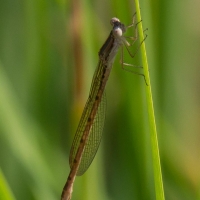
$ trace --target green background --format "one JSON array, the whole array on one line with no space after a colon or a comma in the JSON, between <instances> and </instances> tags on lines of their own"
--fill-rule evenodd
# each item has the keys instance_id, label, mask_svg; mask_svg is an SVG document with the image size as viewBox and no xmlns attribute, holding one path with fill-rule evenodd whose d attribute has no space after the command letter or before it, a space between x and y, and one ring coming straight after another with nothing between
<instances>
[{"instance_id":1,"label":"green background","mask_svg":"<svg viewBox=\"0 0 200 200\"><path fill-rule=\"evenodd\" d=\"M98 62L98 52L110 32L111 28L109 21L113 16L117 17L126 25L130 24L134 13L134 1L108 1L104 0L88 1L69 1L59 0L55 1L27 0L0 0L0 199L5 200L17 199L40 200L58 200L69 172L68 158L71 144L85 103L88 95L93 73ZM164 188L166 200L200 200L200 122L200 107L199 78L200 48L199 1L174 1L156 0L148 1L142 0L140 3L144 29L148 27L146 44L152 87L163 177ZM118 54L106 88L107 100L107 108L105 125L102 142L93 163L84 175L76 178L72 200L154 200L155 196L150 142L144 81L142 77L123 71L119 63L120 57ZM133 60L125 50L124 61L136 65L141 66L140 53ZM129 31L128 35L134 34Z\"/></svg>"}]
</instances>

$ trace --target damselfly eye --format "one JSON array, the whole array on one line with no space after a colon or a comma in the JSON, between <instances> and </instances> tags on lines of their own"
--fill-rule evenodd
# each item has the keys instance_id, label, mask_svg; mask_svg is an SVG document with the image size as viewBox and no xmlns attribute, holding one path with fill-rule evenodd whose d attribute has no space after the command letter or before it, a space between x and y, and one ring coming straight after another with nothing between
<instances>
[{"instance_id":1,"label":"damselfly eye","mask_svg":"<svg viewBox=\"0 0 200 200\"><path fill-rule=\"evenodd\" d=\"M123 33L121 28L117 27L113 29L113 32L115 36L120 37L121 37Z\"/></svg>"},{"instance_id":2,"label":"damselfly eye","mask_svg":"<svg viewBox=\"0 0 200 200\"><path fill-rule=\"evenodd\" d=\"M110 24L113 26L115 22L119 22L121 21L117 18L115 17L110 20Z\"/></svg>"}]
</instances>

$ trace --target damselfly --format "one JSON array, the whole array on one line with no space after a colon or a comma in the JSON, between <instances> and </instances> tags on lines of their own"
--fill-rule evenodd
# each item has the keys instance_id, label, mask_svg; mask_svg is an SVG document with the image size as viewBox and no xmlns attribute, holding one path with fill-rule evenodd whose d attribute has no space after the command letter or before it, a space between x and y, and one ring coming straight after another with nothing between
<instances>
[{"instance_id":1,"label":"damselfly","mask_svg":"<svg viewBox=\"0 0 200 200\"><path fill-rule=\"evenodd\" d=\"M137 39L137 29L135 33L135 37L126 37L123 35L129 27L135 26L136 29L137 23L134 22L135 17L133 17L133 21L131 25L126 26L120 22L120 20L116 18L112 18L110 22L113 28L112 29L109 36L104 44L101 48L99 52L99 62L96 70L94 74L90 91L89 96L82 115L74 138L73 143L71 148L69 161L71 170L68 177L67 181L63 189L61 200L70 200L72 193L74 180L77 175L81 175L87 170L91 163L98 149L101 139L104 124L105 114L105 94L104 90L116 55L120 47L122 48L122 52L121 63L124 70L124 65L130 66L130 64L123 63L123 46L125 46L132 57L134 57L128 49L128 46L131 46ZM133 41L131 45L127 40L127 38ZM144 75L136 72L132 72L141 75L146 79ZM139 44L141 45L143 41Z\"/></svg>"}]
</instances>

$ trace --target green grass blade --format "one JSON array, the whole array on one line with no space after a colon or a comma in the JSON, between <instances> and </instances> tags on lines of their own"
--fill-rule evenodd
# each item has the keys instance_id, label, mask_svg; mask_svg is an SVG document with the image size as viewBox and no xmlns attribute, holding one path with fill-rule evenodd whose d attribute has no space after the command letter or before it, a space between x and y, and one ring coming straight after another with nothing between
<instances>
[{"instance_id":1,"label":"green grass blade","mask_svg":"<svg viewBox=\"0 0 200 200\"><path fill-rule=\"evenodd\" d=\"M15 199L11 191L5 178L0 168L0 199L9 200L15 200Z\"/></svg>"},{"instance_id":2,"label":"green grass blade","mask_svg":"<svg viewBox=\"0 0 200 200\"><path fill-rule=\"evenodd\" d=\"M161 169L159 151L157 135L155 119L154 112L152 96L150 80L148 66L146 51L145 46L145 42L143 42L141 46L142 58L144 73L148 86L146 86L146 95L147 99L148 115L150 128L150 132L152 151L153 164L154 174L155 189L156 195L156 199L159 200L164 200L164 193L163 186ZM142 23L138 23L138 29L140 40L141 43L144 37ZM135 1L137 16L138 21L141 21L141 17L140 10L139 2L140 1L136 0Z\"/></svg>"}]
</instances>

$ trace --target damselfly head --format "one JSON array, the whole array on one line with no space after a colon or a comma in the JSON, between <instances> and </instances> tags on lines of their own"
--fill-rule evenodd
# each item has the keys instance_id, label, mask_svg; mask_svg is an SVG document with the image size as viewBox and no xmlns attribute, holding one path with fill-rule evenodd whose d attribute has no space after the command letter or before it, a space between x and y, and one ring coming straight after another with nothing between
<instances>
[{"instance_id":1,"label":"damselfly head","mask_svg":"<svg viewBox=\"0 0 200 200\"><path fill-rule=\"evenodd\" d=\"M118 27L114 27L113 30L113 34L117 37L121 37L123 35L123 31L122 31L121 27L117 26Z\"/></svg>"},{"instance_id":2,"label":"damselfly head","mask_svg":"<svg viewBox=\"0 0 200 200\"><path fill-rule=\"evenodd\" d=\"M118 18L114 17L110 20L110 24L113 26L114 26L116 22L120 22L120 20Z\"/></svg>"},{"instance_id":3,"label":"damselfly head","mask_svg":"<svg viewBox=\"0 0 200 200\"><path fill-rule=\"evenodd\" d=\"M110 22L113 27L113 34L117 37L121 37L126 30L125 25L124 27L124 23L123 25L118 18L115 17L111 19Z\"/></svg>"}]
</instances>

